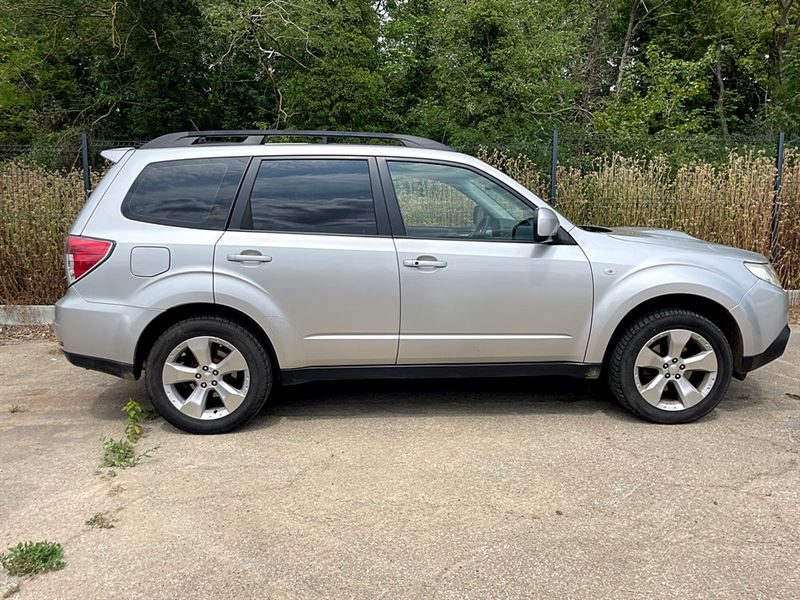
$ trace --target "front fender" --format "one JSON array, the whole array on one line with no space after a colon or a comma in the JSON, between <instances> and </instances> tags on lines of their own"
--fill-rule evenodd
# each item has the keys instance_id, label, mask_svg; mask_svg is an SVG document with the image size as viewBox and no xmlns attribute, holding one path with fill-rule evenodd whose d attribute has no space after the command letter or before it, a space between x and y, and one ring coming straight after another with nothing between
<instances>
[{"instance_id":1,"label":"front fender","mask_svg":"<svg viewBox=\"0 0 800 600\"><path fill-rule=\"evenodd\" d=\"M607 347L617 327L630 312L647 301L670 295L692 295L713 301L730 311L738 305L748 290L742 288L741 283L718 272L699 266L683 264L662 264L647 266L619 275L607 269L594 273L596 295L591 329L584 362L599 363L603 361ZM740 331L743 324L737 320Z\"/></svg>"}]
</instances>

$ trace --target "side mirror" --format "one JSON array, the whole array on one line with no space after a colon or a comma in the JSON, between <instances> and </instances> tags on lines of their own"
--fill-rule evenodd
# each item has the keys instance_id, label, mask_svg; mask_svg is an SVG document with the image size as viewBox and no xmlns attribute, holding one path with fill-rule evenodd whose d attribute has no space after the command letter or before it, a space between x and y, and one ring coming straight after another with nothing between
<instances>
[{"instance_id":1,"label":"side mirror","mask_svg":"<svg viewBox=\"0 0 800 600\"><path fill-rule=\"evenodd\" d=\"M550 240L557 235L560 227L560 222L557 213L548 207L538 207L536 213L536 217L534 235L534 242L542 242Z\"/></svg>"}]
</instances>

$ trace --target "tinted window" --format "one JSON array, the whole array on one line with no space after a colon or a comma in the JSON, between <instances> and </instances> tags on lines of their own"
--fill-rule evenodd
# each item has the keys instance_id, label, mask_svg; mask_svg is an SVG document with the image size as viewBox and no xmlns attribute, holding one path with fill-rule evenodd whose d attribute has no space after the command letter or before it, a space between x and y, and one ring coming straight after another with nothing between
<instances>
[{"instance_id":1,"label":"tinted window","mask_svg":"<svg viewBox=\"0 0 800 600\"><path fill-rule=\"evenodd\" d=\"M389 161L390 174L407 235L411 237L489 239L513 241L532 241L532 223L534 209L497 183L469 169L446 165L400 161Z\"/></svg>"},{"instance_id":2,"label":"tinted window","mask_svg":"<svg viewBox=\"0 0 800 600\"><path fill-rule=\"evenodd\" d=\"M182 160L153 163L147 166L138 177L123 202L123 214L128 218L152 223L206 229L224 229L231 205L249 158L218 158Z\"/></svg>"},{"instance_id":3,"label":"tinted window","mask_svg":"<svg viewBox=\"0 0 800 600\"><path fill-rule=\"evenodd\" d=\"M311 159L262 160L253 188L250 203L251 214L245 216L245 227L268 231L349 234L377 234L377 227L370 181L368 161L362 160Z\"/></svg>"}]
</instances>

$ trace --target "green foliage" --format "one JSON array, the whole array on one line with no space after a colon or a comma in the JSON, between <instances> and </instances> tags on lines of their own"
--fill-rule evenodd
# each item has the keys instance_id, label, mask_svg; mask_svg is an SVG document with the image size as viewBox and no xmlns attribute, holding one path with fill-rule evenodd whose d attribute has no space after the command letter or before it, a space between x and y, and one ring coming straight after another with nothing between
<instances>
[{"instance_id":1,"label":"green foliage","mask_svg":"<svg viewBox=\"0 0 800 600\"><path fill-rule=\"evenodd\" d=\"M130 468L134 467L145 458L150 457L157 450L157 446L137 455L134 445L126 439L116 440L112 438L104 438L102 446L103 450L101 458L100 466L104 468Z\"/></svg>"},{"instance_id":2,"label":"green foliage","mask_svg":"<svg viewBox=\"0 0 800 600\"><path fill-rule=\"evenodd\" d=\"M468 151L483 143L536 153L535 148L554 126L567 135L595 131L631 141L628 147L647 150L643 135L678 143L683 140L729 146L737 135L772 135L779 127L800 136L800 3L787 0L659 0L652 2L621 0L328 0L223 1L219 0L0 0L0 145L52 141L87 128L100 138L141 139L180 129L265 127L400 130L441 139Z\"/></svg>"},{"instance_id":3,"label":"green foliage","mask_svg":"<svg viewBox=\"0 0 800 600\"><path fill-rule=\"evenodd\" d=\"M7 553L0 554L0 563L10 575L15 576L33 575L39 573L60 569L64 567L63 550L61 544L47 541L33 542L29 541L20 543L8 549Z\"/></svg>"},{"instance_id":4,"label":"green foliage","mask_svg":"<svg viewBox=\"0 0 800 600\"><path fill-rule=\"evenodd\" d=\"M130 398L129 401L123 406L122 410L127 416L124 427L127 440L133 444L137 443L142 436L143 430L141 423L142 420L152 420L155 416L155 412L151 409L145 409L137 402Z\"/></svg>"}]
</instances>

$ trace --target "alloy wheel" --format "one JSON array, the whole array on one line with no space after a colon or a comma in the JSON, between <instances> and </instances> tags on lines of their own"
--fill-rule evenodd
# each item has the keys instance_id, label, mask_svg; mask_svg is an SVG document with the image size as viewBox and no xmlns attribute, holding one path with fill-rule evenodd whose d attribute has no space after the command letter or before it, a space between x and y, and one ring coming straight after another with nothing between
<instances>
[{"instance_id":1,"label":"alloy wheel","mask_svg":"<svg viewBox=\"0 0 800 600\"><path fill-rule=\"evenodd\" d=\"M717 378L719 368L718 357L708 340L697 332L685 329L670 329L652 337L640 350L634 363L634 378L637 389L646 402L662 410L679 411L688 409L702 401L711 391Z\"/></svg>"},{"instance_id":2,"label":"alloy wheel","mask_svg":"<svg viewBox=\"0 0 800 600\"><path fill-rule=\"evenodd\" d=\"M245 357L234 345L223 339L212 336L198 336L179 343L169 354L162 368L162 384L167 397L176 409L185 415L196 419L209 420L222 418L236 411L245 400L250 384L250 370Z\"/></svg>"}]
</instances>

